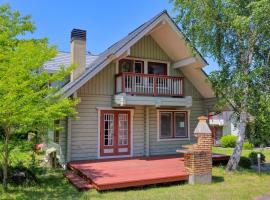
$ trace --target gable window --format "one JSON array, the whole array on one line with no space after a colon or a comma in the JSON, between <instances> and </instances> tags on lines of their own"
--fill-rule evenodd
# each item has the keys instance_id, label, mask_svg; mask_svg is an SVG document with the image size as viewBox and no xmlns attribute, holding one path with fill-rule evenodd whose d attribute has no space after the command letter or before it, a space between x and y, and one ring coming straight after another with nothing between
<instances>
[{"instance_id":1,"label":"gable window","mask_svg":"<svg viewBox=\"0 0 270 200\"><path fill-rule=\"evenodd\" d=\"M160 111L159 114L159 138L162 139L167 139L188 138L188 116L186 111Z\"/></svg>"},{"instance_id":2,"label":"gable window","mask_svg":"<svg viewBox=\"0 0 270 200\"><path fill-rule=\"evenodd\" d=\"M149 62L148 63L148 74L166 75L167 75L167 64L165 63Z\"/></svg>"}]
</instances>

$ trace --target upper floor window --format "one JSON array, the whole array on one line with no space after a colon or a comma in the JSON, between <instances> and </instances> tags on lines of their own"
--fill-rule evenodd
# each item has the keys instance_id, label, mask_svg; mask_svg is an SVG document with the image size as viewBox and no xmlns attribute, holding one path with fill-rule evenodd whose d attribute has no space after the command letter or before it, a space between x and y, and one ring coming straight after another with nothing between
<instances>
[{"instance_id":1,"label":"upper floor window","mask_svg":"<svg viewBox=\"0 0 270 200\"><path fill-rule=\"evenodd\" d=\"M139 73L143 73L144 71L144 62L142 61L125 59L121 59L119 62L119 69L120 73L123 72L128 72Z\"/></svg>"},{"instance_id":2,"label":"upper floor window","mask_svg":"<svg viewBox=\"0 0 270 200\"><path fill-rule=\"evenodd\" d=\"M167 75L167 64L165 63L149 62L148 63L148 74L166 75Z\"/></svg>"},{"instance_id":3,"label":"upper floor window","mask_svg":"<svg viewBox=\"0 0 270 200\"><path fill-rule=\"evenodd\" d=\"M133 72L133 60L123 59L119 61L119 71L122 72Z\"/></svg>"}]
</instances>

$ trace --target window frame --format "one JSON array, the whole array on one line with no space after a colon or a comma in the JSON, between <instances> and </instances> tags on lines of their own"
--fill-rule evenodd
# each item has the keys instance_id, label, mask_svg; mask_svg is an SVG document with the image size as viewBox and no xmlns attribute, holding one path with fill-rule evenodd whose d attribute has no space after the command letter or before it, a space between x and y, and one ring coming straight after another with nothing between
<instances>
[{"instance_id":1,"label":"window frame","mask_svg":"<svg viewBox=\"0 0 270 200\"><path fill-rule=\"evenodd\" d=\"M121 62L124 60L133 62L132 67L133 72L129 72L132 73L136 72L135 71L135 62L141 62L143 66L143 73L141 74L149 74L148 71L148 66L149 62L151 63L155 63L166 64L166 75L162 75L165 76L170 76L170 71L171 63L168 61L161 60L155 59L151 59L136 57L125 57L117 60L116 69L116 74L120 74L123 73L121 69Z\"/></svg>"},{"instance_id":2,"label":"window frame","mask_svg":"<svg viewBox=\"0 0 270 200\"><path fill-rule=\"evenodd\" d=\"M147 66L148 64L147 73L148 74L150 74L149 71L151 65L162 65L163 68L164 66L164 73L162 74L156 74L154 75L168 76L168 64L166 63L158 62L148 61Z\"/></svg>"},{"instance_id":3,"label":"window frame","mask_svg":"<svg viewBox=\"0 0 270 200\"><path fill-rule=\"evenodd\" d=\"M161 119L161 114L163 113L168 114L169 112L171 120L171 125L170 124L171 129L171 133L170 137L161 137L161 128L160 123L159 124L159 131L160 135L159 138L162 139L170 139L174 138L174 129L173 124L175 123L172 123L174 120L174 116L173 118L174 114L172 112L168 111L163 111L165 112L160 112L159 115L159 120L160 118L159 122L160 122Z\"/></svg>"},{"instance_id":4,"label":"window frame","mask_svg":"<svg viewBox=\"0 0 270 200\"><path fill-rule=\"evenodd\" d=\"M190 140L190 111L188 110L161 110L161 109L157 111L157 141L166 141L183 140ZM161 113L172 113L173 123L172 121L171 126L173 126L172 133L172 137L171 138L167 138L161 137L161 124L160 126L161 120ZM176 123L175 122L176 118L175 117L175 113L184 113L185 115L186 131L186 135L185 137L175 136L176 131L175 133L176 128L175 127Z\"/></svg>"}]
</instances>

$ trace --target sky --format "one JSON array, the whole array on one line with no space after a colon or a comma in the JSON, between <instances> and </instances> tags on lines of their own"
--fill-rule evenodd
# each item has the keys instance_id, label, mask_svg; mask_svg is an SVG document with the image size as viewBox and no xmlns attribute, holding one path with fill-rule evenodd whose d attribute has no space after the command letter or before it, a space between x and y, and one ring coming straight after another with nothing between
<instances>
[{"instance_id":1,"label":"sky","mask_svg":"<svg viewBox=\"0 0 270 200\"><path fill-rule=\"evenodd\" d=\"M70 33L73 28L77 28L87 30L87 51L88 51L94 54L99 54L111 45L160 12L166 9L171 16L175 16L172 10L173 5L167 0L86 0L1 0L0 2L7 3L11 6L11 8L19 11L23 15L31 15L36 27L36 31L33 35L34 38L39 38L48 37L50 44L54 44L62 51L70 51ZM218 68L217 65L211 58L206 58L209 64L209 65L203 69L208 73Z\"/></svg>"}]
</instances>

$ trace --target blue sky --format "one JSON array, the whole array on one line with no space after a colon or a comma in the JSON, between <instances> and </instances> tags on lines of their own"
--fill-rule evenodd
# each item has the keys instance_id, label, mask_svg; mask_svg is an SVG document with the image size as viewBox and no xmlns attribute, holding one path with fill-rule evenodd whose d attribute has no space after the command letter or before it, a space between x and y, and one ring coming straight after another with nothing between
<instances>
[{"instance_id":1,"label":"blue sky","mask_svg":"<svg viewBox=\"0 0 270 200\"><path fill-rule=\"evenodd\" d=\"M172 9L172 3L171 5L168 0L110 0L44 0L2 0L2 2L10 4L12 8L20 11L24 15L29 14L31 15L37 29L33 36L33 37L38 38L48 37L50 43L57 45L58 49L64 51L69 51L70 45L70 31L74 28L78 28L87 30L87 50L94 54L98 54L123 37L134 29L166 8L171 16L173 16ZM209 64L210 65L204 68L207 73L211 72L212 70L216 69L217 64L207 57Z\"/></svg>"}]
</instances>

